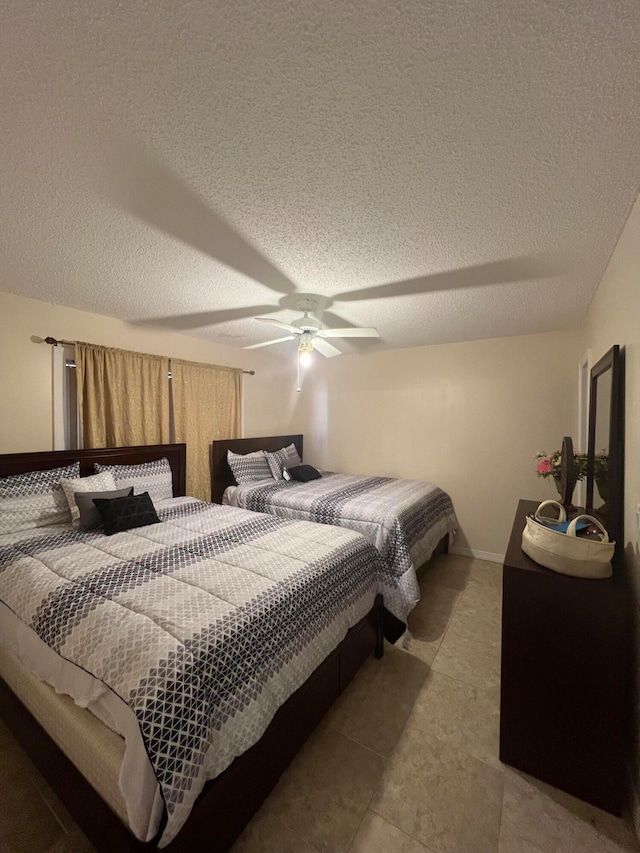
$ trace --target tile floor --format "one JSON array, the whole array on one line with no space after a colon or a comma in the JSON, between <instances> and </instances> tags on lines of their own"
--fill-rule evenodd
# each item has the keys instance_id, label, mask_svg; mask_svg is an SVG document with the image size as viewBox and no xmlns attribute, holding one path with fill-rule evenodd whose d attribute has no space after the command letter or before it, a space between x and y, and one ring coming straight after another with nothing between
<instances>
[{"instance_id":1,"label":"tile floor","mask_svg":"<svg viewBox=\"0 0 640 853\"><path fill-rule=\"evenodd\" d=\"M408 650L387 646L381 662L370 658L282 777L278 785L234 847L232 853L606 853L640 850L629 824L501 764L498 758L501 590L501 568L495 564L448 555L439 557L421 571L422 600L410 618L413 640ZM0 723L0 853L80 853L93 850L60 802Z\"/></svg>"}]
</instances>

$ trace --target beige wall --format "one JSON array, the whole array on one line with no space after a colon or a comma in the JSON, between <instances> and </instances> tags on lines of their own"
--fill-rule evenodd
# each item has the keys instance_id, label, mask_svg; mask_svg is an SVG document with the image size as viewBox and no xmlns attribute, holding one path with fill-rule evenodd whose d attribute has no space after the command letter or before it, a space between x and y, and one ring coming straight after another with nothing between
<instances>
[{"instance_id":1,"label":"beige wall","mask_svg":"<svg viewBox=\"0 0 640 853\"><path fill-rule=\"evenodd\" d=\"M640 237L640 198L635 204L590 307L587 320L587 340L595 363L615 343L624 347L626 372L625 393L625 549L627 567L636 587L636 615L640 592L640 537L638 527L640 519L637 509L640 501ZM631 770L635 792L634 818L637 831L640 835L640 663L640 639L635 635L633 656L635 672L635 740Z\"/></svg>"},{"instance_id":2,"label":"beige wall","mask_svg":"<svg viewBox=\"0 0 640 853\"><path fill-rule=\"evenodd\" d=\"M631 213L590 307L587 319L586 339L594 364L613 344L620 344L625 350L626 379L625 398L625 544L636 577L640 579L640 565L637 505L640 501L640 442L638 438L640 431L640 199Z\"/></svg>"},{"instance_id":3,"label":"beige wall","mask_svg":"<svg viewBox=\"0 0 640 853\"><path fill-rule=\"evenodd\" d=\"M0 292L0 387L2 412L0 416L0 453L45 450L53 447L52 382L52 348L45 344L32 343L31 336L45 337L51 335L59 339L77 340L199 361L256 370L256 376L244 376L244 431L247 436L289 432L301 397L295 393L293 365L269 354L248 352L176 334L136 326L119 320Z\"/></svg>"},{"instance_id":4,"label":"beige wall","mask_svg":"<svg viewBox=\"0 0 640 853\"><path fill-rule=\"evenodd\" d=\"M570 331L398 350L365 355L351 355L315 363L306 376L302 394L305 399L305 459L335 470L432 480L452 496L461 527L455 547L504 555L518 498L545 499L557 495L552 482L536 477L534 455L540 448L549 451L560 447L563 435L577 435L577 366L583 344L581 333Z\"/></svg>"},{"instance_id":5,"label":"beige wall","mask_svg":"<svg viewBox=\"0 0 640 853\"><path fill-rule=\"evenodd\" d=\"M257 376L244 378L244 436L305 432L307 460L325 467L352 472L432 479L452 495L461 525L456 547L503 555L517 499L522 496L540 499L555 496L552 484L535 477L533 456L537 450L558 448L563 435L576 433L576 367L582 344L578 333L567 332L425 347L315 361L305 377L302 393L295 393L295 361L265 352L248 352L176 334L136 326L121 321L0 292L0 383L3 413L0 423L0 453L52 448L52 348L31 342L31 336L54 336L257 370Z\"/></svg>"}]
</instances>

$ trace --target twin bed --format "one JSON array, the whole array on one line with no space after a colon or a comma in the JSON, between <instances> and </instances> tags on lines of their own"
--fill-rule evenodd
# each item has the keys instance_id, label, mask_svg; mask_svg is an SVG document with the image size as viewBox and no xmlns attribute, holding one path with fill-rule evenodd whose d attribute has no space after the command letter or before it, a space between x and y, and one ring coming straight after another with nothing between
<instances>
[{"instance_id":1,"label":"twin bed","mask_svg":"<svg viewBox=\"0 0 640 853\"><path fill-rule=\"evenodd\" d=\"M303 460L303 435L267 437L214 441L211 448L211 483L212 501L293 520L303 520L355 530L374 545L382 557L391 585L385 592L385 608L399 620L397 630L402 634L407 615L421 597L415 571L428 560L439 546L448 551L449 536L458 527L450 496L433 483L385 477L372 477L325 472L319 478L306 482L271 477L249 480L238 485L229 465L228 454L253 455L264 453L272 457L270 463L274 467L273 454L288 446L296 449L299 459Z\"/></svg>"},{"instance_id":2,"label":"twin bed","mask_svg":"<svg viewBox=\"0 0 640 853\"><path fill-rule=\"evenodd\" d=\"M136 465L169 459L172 497L154 501L161 522L107 537L100 531L79 532L66 523L0 535L0 696L3 714L98 849L135 850L158 846L173 850L227 850L305 739L371 651L382 654L383 601L400 623L413 605L406 591L404 558L395 563L346 525L319 525L278 511L259 515L242 508L199 502L185 496L185 445L0 455L0 478L79 463L81 476L93 473L93 465Z\"/></svg>"}]
</instances>

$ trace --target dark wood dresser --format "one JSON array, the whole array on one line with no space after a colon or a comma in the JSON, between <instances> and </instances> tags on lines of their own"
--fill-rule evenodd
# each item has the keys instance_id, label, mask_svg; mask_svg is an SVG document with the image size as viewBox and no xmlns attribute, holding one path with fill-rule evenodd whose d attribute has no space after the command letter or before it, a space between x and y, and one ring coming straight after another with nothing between
<instances>
[{"instance_id":1,"label":"dark wood dresser","mask_svg":"<svg viewBox=\"0 0 640 853\"><path fill-rule=\"evenodd\" d=\"M526 515L536 509L537 502L521 500L517 510L504 565L502 637L500 751L501 761L617 815L625 805L626 778L624 750L627 721L627 690L629 619L628 597L621 571L608 580L589 580L564 576L541 567L521 551L521 537Z\"/></svg>"}]
</instances>

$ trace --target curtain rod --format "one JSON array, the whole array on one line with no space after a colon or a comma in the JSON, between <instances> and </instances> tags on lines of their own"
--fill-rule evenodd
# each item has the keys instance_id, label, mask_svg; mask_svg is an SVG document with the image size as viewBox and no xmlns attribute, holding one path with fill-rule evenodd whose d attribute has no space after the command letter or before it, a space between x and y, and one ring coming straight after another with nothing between
<instances>
[{"instance_id":1,"label":"curtain rod","mask_svg":"<svg viewBox=\"0 0 640 853\"><path fill-rule=\"evenodd\" d=\"M71 341L62 340L58 340L51 336L44 338L44 341L48 344L54 346L62 345L63 346L75 346L75 342ZM251 375L255 375L255 370L242 370L243 374Z\"/></svg>"}]
</instances>

